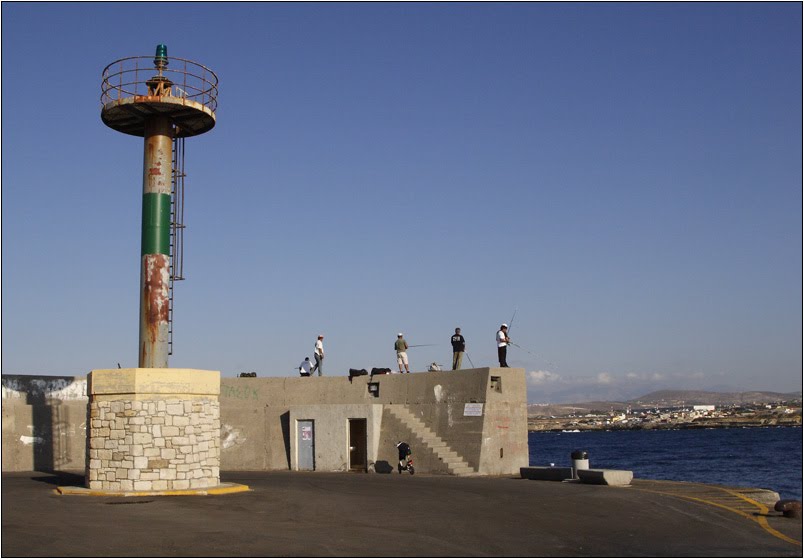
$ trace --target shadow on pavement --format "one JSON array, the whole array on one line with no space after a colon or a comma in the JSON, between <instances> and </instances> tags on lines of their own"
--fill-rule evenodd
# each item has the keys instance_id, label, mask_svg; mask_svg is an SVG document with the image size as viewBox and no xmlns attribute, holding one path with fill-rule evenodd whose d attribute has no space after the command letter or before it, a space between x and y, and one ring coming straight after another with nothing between
<instances>
[{"instance_id":1,"label":"shadow on pavement","mask_svg":"<svg viewBox=\"0 0 804 559\"><path fill-rule=\"evenodd\" d=\"M41 475L30 477L34 481L45 483L56 486L83 486L85 482L84 476L73 473L65 472L53 472L52 474Z\"/></svg>"}]
</instances>

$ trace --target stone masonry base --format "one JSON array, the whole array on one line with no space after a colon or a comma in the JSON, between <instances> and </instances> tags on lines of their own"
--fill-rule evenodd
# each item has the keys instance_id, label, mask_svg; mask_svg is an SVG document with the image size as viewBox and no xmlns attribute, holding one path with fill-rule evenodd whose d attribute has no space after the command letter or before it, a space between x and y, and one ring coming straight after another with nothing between
<instances>
[{"instance_id":1,"label":"stone masonry base","mask_svg":"<svg viewBox=\"0 0 804 559\"><path fill-rule=\"evenodd\" d=\"M86 481L90 489L113 491L150 491L192 489L217 486L220 482L220 418L218 401L206 399L187 400L176 399L154 400L122 400L89 402L89 423L90 427Z\"/></svg>"}]
</instances>

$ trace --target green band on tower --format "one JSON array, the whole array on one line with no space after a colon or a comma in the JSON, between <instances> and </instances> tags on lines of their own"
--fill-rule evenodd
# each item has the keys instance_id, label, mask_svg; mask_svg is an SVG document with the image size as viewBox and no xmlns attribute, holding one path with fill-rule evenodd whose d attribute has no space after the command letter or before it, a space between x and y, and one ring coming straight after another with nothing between
<instances>
[{"instance_id":1,"label":"green band on tower","mask_svg":"<svg viewBox=\"0 0 804 559\"><path fill-rule=\"evenodd\" d=\"M143 195L142 232L141 255L152 254L170 254L170 226L171 196L167 194L160 194L148 193Z\"/></svg>"}]
</instances>

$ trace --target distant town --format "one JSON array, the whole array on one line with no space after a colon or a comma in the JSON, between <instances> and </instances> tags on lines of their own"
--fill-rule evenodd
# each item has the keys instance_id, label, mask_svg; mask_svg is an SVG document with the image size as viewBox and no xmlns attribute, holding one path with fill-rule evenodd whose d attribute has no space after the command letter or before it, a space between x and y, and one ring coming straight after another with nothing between
<instances>
[{"instance_id":1,"label":"distant town","mask_svg":"<svg viewBox=\"0 0 804 559\"><path fill-rule=\"evenodd\" d=\"M746 427L800 426L802 419L802 399L800 394L759 393L713 393L682 391L661 391L625 402L591 402L576 404L532 404L528 406L528 430L533 431L573 431L596 430L660 429L688 429Z\"/></svg>"}]
</instances>

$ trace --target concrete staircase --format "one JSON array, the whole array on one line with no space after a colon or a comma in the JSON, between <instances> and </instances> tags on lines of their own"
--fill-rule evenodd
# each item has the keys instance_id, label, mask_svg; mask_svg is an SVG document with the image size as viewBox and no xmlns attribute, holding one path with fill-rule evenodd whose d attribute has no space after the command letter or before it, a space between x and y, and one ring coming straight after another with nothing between
<instances>
[{"instance_id":1,"label":"concrete staircase","mask_svg":"<svg viewBox=\"0 0 804 559\"><path fill-rule=\"evenodd\" d=\"M470 475L476 472L458 453L454 451L422 421L409 411L405 405L395 404L390 404L385 406L391 415L399 421L413 433L416 437L422 441L423 445L435 454L446 465L449 472L455 475Z\"/></svg>"}]
</instances>

